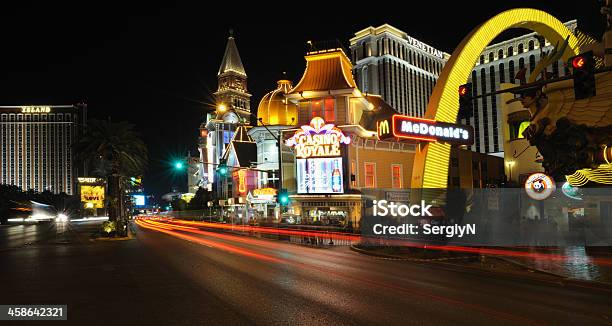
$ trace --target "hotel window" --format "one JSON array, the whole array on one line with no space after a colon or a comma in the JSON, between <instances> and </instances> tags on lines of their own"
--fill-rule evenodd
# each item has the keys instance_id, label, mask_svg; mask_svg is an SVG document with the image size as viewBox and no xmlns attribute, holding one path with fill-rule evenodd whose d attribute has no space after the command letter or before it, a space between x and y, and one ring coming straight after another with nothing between
<instances>
[{"instance_id":1,"label":"hotel window","mask_svg":"<svg viewBox=\"0 0 612 326\"><path fill-rule=\"evenodd\" d=\"M376 187L376 163L366 162L364 163L365 175L365 187L368 188L372 188Z\"/></svg>"},{"instance_id":2,"label":"hotel window","mask_svg":"<svg viewBox=\"0 0 612 326\"><path fill-rule=\"evenodd\" d=\"M392 188L401 188L402 186L402 166L399 164L392 164L391 168L392 170Z\"/></svg>"}]
</instances>

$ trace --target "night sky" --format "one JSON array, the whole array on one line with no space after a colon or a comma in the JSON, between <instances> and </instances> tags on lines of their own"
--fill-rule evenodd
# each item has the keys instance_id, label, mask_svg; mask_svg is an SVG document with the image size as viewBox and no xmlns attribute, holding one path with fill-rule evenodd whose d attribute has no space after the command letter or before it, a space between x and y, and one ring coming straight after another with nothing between
<instances>
[{"instance_id":1,"label":"night sky","mask_svg":"<svg viewBox=\"0 0 612 326\"><path fill-rule=\"evenodd\" d=\"M354 32L363 28L388 23L424 42L449 53L471 29L497 13L514 7L531 7L545 10L563 21L576 18L580 29L599 39L603 33L604 21L600 14L598 1L515 1L465 1L448 3L439 1L405 2L406 7L390 7L391 1L379 1L363 6L358 2L349 2L341 6L328 1L323 3L292 1L277 3L252 2L246 7L235 1L221 1L214 6L204 0L192 5L168 5L164 7L153 7L152 3L128 6L123 3L64 5L24 5L0 10L1 47L0 52L1 105L48 104L71 104L84 100L88 105L88 117L129 121L135 124L149 147L151 163L144 180L147 192L161 194L169 191L171 184L178 182L169 165L173 158L183 156L190 150L196 154L197 129L205 114L212 106L212 94L216 89L216 75L223 55L229 28L234 29L236 40L249 80L249 91L253 94L251 106L254 111L264 93L274 88L283 71L296 83L305 67L305 41L340 39L347 44Z\"/></svg>"}]
</instances>

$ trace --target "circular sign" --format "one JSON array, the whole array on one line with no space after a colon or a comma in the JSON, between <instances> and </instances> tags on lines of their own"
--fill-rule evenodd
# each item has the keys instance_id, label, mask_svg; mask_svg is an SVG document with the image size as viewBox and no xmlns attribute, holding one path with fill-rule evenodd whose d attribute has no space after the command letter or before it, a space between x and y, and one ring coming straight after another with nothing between
<instances>
[{"instance_id":1,"label":"circular sign","mask_svg":"<svg viewBox=\"0 0 612 326\"><path fill-rule=\"evenodd\" d=\"M554 192L556 187L553 179L549 176L543 173L532 173L527 179L524 186L527 194L533 199L538 200L543 200L547 198Z\"/></svg>"}]
</instances>

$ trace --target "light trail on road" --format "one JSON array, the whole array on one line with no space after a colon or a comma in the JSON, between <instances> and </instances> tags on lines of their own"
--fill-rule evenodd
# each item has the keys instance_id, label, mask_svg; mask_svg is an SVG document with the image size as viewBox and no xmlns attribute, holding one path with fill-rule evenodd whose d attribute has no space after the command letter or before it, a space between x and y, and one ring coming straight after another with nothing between
<instances>
[{"instance_id":1,"label":"light trail on road","mask_svg":"<svg viewBox=\"0 0 612 326\"><path fill-rule=\"evenodd\" d=\"M144 228L156 231L181 239L242 256L248 257L267 262L297 267L297 268L319 272L325 275L332 275L353 281L356 281L375 288L392 290L419 298L426 298L459 307L478 311L500 319L514 321L534 325L539 325L539 322L513 314L479 305L421 291L391 283L387 283L353 275L349 275L332 269L288 259L258 253L252 250L242 248L213 240L204 239L200 237L188 235L183 232L213 237L221 240L246 244L250 244L270 249L277 250L283 245L277 244L272 240L260 240L250 239L244 236L229 235L199 230L197 228L159 221L141 219L137 219L136 224Z\"/></svg>"},{"instance_id":2,"label":"light trail on road","mask_svg":"<svg viewBox=\"0 0 612 326\"><path fill-rule=\"evenodd\" d=\"M274 235L280 235L310 237L314 238L318 237L337 241L342 240L357 244L362 238L360 235L337 232L315 231L310 231L294 229L290 229L244 225L237 225L216 223L199 221L188 221L169 218L164 218L154 217L153 219L163 223L181 226L187 226L208 228L248 233L246 232L250 232ZM386 244L401 247L408 247L442 251L448 251L460 253L509 257L526 258L537 260L544 260L565 262L572 258L565 255L552 253L492 248L426 244L405 240L396 240L390 239L385 240ZM601 265L612 266L612 259L593 257L591 259L593 263Z\"/></svg>"}]
</instances>

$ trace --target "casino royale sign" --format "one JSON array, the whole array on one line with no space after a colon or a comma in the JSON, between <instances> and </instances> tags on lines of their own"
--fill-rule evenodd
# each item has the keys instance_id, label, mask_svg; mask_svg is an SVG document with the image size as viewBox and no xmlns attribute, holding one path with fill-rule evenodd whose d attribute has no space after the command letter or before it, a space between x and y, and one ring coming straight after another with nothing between
<instances>
[{"instance_id":1,"label":"casino royale sign","mask_svg":"<svg viewBox=\"0 0 612 326\"><path fill-rule=\"evenodd\" d=\"M296 132L291 138L286 141L286 145L295 148L295 154L297 158L326 157L334 157L341 156L340 148L341 144L350 144L350 138L344 135L342 131L333 124L326 124L321 117L316 117L311 120L310 125L301 126L301 129Z\"/></svg>"},{"instance_id":2,"label":"casino royale sign","mask_svg":"<svg viewBox=\"0 0 612 326\"><path fill-rule=\"evenodd\" d=\"M419 118L397 114L392 116L391 121L387 120L377 121L377 132L380 139L390 138L393 137L403 139L408 139L431 142L443 142L461 145L472 145L474 140L474 131L472 127L468 126L449 123L428 119Z\"/></svg>"}]
</instances>

